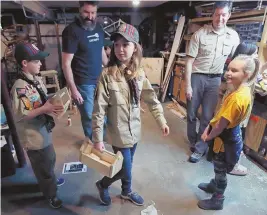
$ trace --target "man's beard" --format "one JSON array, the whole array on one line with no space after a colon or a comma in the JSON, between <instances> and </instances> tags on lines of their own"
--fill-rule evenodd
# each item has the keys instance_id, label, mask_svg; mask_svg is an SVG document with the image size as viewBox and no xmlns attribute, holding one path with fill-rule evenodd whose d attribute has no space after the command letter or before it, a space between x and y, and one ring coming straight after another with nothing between
<instances>
[{"instance_id":1,"label":"man's beard","mask_svg":"<svg viewBox=\"0 0 267 215\"><path fill-rule=\"evenodd\" d=\"M82 22L83 27L87 30L90 30L91 31L95 29L96 25L96 20L91 20L87 18L80 17Z\"/></svg>"}]
</instances>

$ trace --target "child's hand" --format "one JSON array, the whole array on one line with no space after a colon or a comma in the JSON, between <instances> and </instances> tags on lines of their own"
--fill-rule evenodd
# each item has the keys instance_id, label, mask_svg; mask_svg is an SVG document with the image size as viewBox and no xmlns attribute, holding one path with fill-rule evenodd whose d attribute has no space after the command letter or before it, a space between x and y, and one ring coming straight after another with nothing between
<instances>
[{"instance_id":1,"label":"child's hand","mask_svg":"<svg viewBox=\"0 0 267 215\"><path fill-rule=\"evenodd\" d=\"M202 135L201 134L201 138L205 143L207 140L209 127L211 125L208 125L205 129Z\"/></svg>"},{"instance_id":2,"label":"child's hand","mask_svg":"<svg viewBox=\"0 0 267 215\"><path fill-rule=\"evenodd\" d=\"M105 150L105 147L103 142L99 142L94 144L94 148L102 152Z\"/></svg>"},{"instance_id":3,"label":"child's hand","mask_svg":"<svg viewBox=\"0 0 267 215\"><path fill-rule=\"evenodd\" d=\"M206 132L205 134L204 132L201 136L202 141L205 142L206 142L207 136Z\"/></svg>"},{"instance_id":4,"label":"child's hand","mask_svg":"<svg viewBox=\"0 0 267 215\"><path fill-rule=\"evenodd\" d=\"M169 128L167 124L165 124L161 127L162 133L163 131L163 136L168 136L169 134Z\"/></svg>"},{"instance_id":5,"label":"child's hand","mask_svg":"<svg viewBox=\"0 0 267 215\"><path fill-rule=\"evenodd\" d=\"M47 102L43 105L44 113L49 114L53 114L57 116L58 115L64 111L64 109L63 105L54 105L48 100L49 101L45 101Z\"/></svg>"}]
</instances>

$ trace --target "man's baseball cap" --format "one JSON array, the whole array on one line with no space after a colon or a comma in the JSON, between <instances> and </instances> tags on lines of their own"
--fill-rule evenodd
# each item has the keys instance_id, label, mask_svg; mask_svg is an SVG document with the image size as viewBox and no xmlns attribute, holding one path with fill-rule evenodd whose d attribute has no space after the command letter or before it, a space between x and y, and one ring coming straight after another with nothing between
<instances>
[{"instance_id":1,"label":"man's baseball cap","mask_svg":"<svg viewBox=\"0 0 267 215\"><path fill-rule=\"evenodd\" d=\"M41 60L50 55L48 54L50 53L41 51L33 44L29 43L20 43L15 46L15 51L14 55L17 62L20 63L24 60L29 60L27 61L36 60Z\"/></svg>"},{"instance_id":2,"label":"man's baseball cap","mask_svg":"<svg viewBox=\"0 0 267 215\"><path fill-rule=\"evenodd\" d=\"M118 36L118 34L124 37L127 41L135 43L138 43L139 41L139 34L137 30L134 26L124 23L121 25L120 26L117 31L112 34L110 38L112 42L113 41L114 41L116 37L117 34Z\"/></svg>"}]
</instances>

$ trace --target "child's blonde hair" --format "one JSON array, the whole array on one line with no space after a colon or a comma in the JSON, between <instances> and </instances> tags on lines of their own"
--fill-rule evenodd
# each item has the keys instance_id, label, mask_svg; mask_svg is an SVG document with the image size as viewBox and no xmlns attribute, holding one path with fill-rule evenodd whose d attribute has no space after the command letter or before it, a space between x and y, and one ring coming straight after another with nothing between
<instances>
[{"instance_id":1,"label":"child's blonde hair","mask_svg":"<svg viewBox=\"0 0 267 215\"><path fill-rule=\"evenodd\" d=\"M248 79L246 84L249 86L254 85L252 84L256 82L255 81L259 72L260 63L258 59L247 55L239 55L233 60L241 60L245 62L245 65L243 69L245 73L247 73L249 78Z\"/></svg>"},{"instance_id":2,"label":"child's blonde hair","mask_svg":"<svg viewBox=\"0 0 267 215\"><path fill-rule=\"evenodd\" d=\"M132 73L129 78L130 79L132 79L138 76L138 71L139 71L142 58L142 48L140 44L134 42L136 50L133 54L131 58L130 64L128 67L128 69L132 71ZM117 58L114 51L114 43L111 50L110 59L110 60L108 64L108 74L112 75L116 80L119 80L121 76L121 74L119 70L118 69L119 60ZM120 36L116 36L118 37L114 40L116 41Z\"/></svg>"}]
</instances>

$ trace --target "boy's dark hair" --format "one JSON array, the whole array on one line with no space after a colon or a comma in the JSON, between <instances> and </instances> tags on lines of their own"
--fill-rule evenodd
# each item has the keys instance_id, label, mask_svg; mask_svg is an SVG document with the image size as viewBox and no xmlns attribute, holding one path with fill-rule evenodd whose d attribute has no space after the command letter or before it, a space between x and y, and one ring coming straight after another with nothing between
<instances>
[{"instance_id":1,"label":"boy's dark hair","mask_svg":"<svg viewBox=\"0 0 267 215\"><path fill-rule=\"evenodd\" d=\"M213 13L214 13L216 9L221 8L225 8L226 6L229 10L229 14L231 12L233 3L231 2L233 1L216 1L214 4L213 9Z\"/></svg>"},{"instance_id":2,"label":"boy's dark hair","mask_svg":"<svg viewBox=\"0 0 267 215\"><path fill-rule=\"evenodd\" d=\"M100 1L79 1L80 8L84 6L86 4L96 6L98 6L99 2Z\"/></svg>"}]
</instances>

